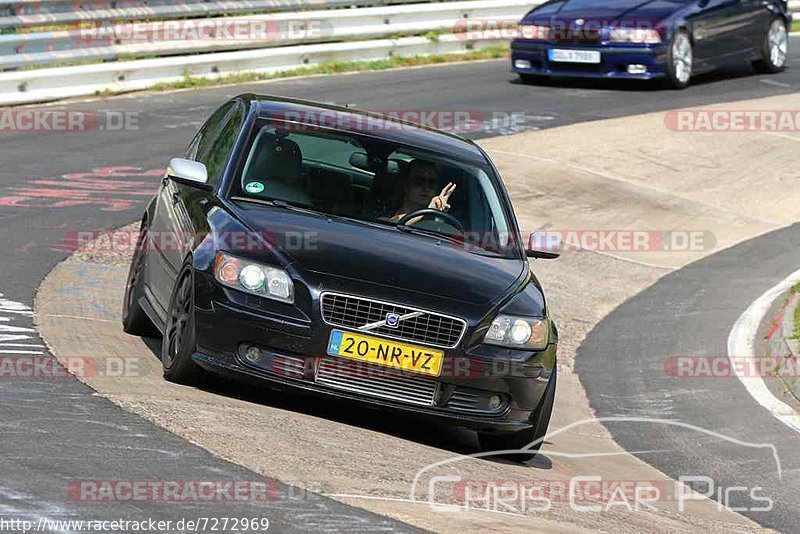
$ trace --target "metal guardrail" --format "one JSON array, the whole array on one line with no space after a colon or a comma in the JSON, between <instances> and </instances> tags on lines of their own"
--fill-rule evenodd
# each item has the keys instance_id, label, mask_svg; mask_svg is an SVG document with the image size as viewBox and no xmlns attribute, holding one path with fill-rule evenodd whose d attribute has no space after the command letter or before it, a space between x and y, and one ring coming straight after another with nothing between
<instances>
[{"instance_id":1,"label":"metal guardrail","mask_svg":"<svg viewBox=\"0 0 800 534\"><path fill-rule=\"evenodd\" d=\"M89 10L93 11L123 8L131 8L174 4L182 4L205 3L209 0L171 0L13 0L7 1L0 1L0 16L26 16L60 13L81 10ZM289 0L285 3L289 5Z\"/></svg>"},{"instance_id":2,"label":"metal guardrail","mask_svg":"<svg viewBox=\"0 0 800 534\"><path fill-rule=\"evenodd\" d=\"M357 0L319 0L302 4L329 7L336 5L339 9L310 10L234 17L182 20L181 24L202 23L265 22L269 35L263 39L144 40L128 39L80 47L80 31L56 31L25 34L0 35L0 67L7 70L0 73L0 105L51 100L106 91L124 91L148 88L158 83L178 81L187 77L216 77L244 71L271 72L313 65L332 60L346 61L384 59L394 55L421 55L469 51L496 43L496 39L469 40L461 33L454 35L453 30L466 19L479 19L517 21L530 7L532 0L475 0L409 4L408 0L387 0L379 3L393 3L389 6L342 9L344 5L353 7ZM287 34L286 29L291 23L307 30L299 35ZM92 62L71 66L56 66L60 63L73 63L80 60ZM144 22L144 36L157 22ZM143 56L157 56L152 59L130 59ZM49 68L29 68L45 65Z\"/></svg>"},{"instance_id":3,"label":"metal guardrail","mask_svg":"<svg viewBox=\"0 0 800 534\"><path fill-rule=\"evenodd\" d=\"M330 60L347 61L366 61L384 59L388 57L456 53L477 49L498 43L494 40L468 42L454 35L444 35L435 40L422 37L412 37L292 46L152 59L0 73L0 105L8 105L55 100L78 96L91 95L104 91L129 91L147 89L157 84L179 81L187 76L213 78L240 72L254 72L267 73L320 64Z\"/></svg>"},{"instance_id":4,"label":"metal guardrail","mask_svg":"<svg viewBox=\"0 0 800 534\"><path fill-rule=\"evenodd\" d=\"M419 2L422 0L244 0L222 1L218 0L203 2L192 0L185 2L135 1L128 4L123 0L119 2L105 2L97 4L87 4L88 9L83 8L83 4L74 2L71 9L60 11L50 11L57 6L41 6L37 12L33 11L28 14L0 16L0 31L7 31L45 26L74 25L87 22L97 22L121 20L140 20L167 19L247 13L260 13L286 11L297 11L305 9L335 8L371 5L384 5ZM32 11L38 7L31 6Z\"/></svg>"},{"instance_id":5,"label":"metal guardrail","mask_svg":"<svg viewBox=\"0 0 800 534\"><path fill-rule=\"evenodd\" d=\"M462 19L493 18L513 21L525 11L531 0L482 0L467 2L449 2L433 4L344 9L217 18L183 20L169 28L167 23L151 22L109 27L107 32L96 29L41 32L28 34L0 35L0 69L8 70L13 68L73 62L77 60L114 60L151 55L166 56L216 51L235 50L320 42L332 42L393 36L417 35L428 32L452 33L454 25ZM215 38L190 38L179 40L168 40L179 35L201 37L215 32ZM241 38L236 38L236 28L246 31L237 32ZM226 30L230 36L222 35Z\"/></svg>"},{"instance_id":6,"label":"metal guardrail","mask_svg":"<svg viewBox=\"0 0 800 534\"><path fill-rule=\"evenodd\" d=\"M24 103L104 92L143 89L158 83L180 80L186 76L212 77L243 71L273 72L331 60L371 60L395 55L458 52L498 43L484 36L471 42L462 34L452 35L453 30L466 19L514 21L543 0L442 0L434 4L417 0L247 0L241 1L191 0L175 3L162 0L19 0L9 2L0 0L0 9L15 14L0 18L0 71L0 104ZM241 22L251 28L261 24L265 34L256 38L220 38L216 34L193 39L169 38L163 28L171 21L183 25L229 25ZM119 20L132 23L141 34L134 36L111 32L97 34L95 30L117 26ZM793 11L800 12L800 0L788 2ZM51 27L62 23L69 29Z\"/></svg>"}]
</instances>

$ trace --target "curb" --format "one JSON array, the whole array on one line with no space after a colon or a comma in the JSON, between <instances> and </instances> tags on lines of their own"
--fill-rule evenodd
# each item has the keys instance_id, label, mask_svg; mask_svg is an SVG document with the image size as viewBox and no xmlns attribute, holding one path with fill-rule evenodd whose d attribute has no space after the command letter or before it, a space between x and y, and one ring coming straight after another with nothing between
<instances>
[{"instance_id":1,"label":"curb","mask_svg":"<svg viewBox=\"0 0 800 534\"><path fill-rule=\"evenodd\" d=\"M771 356L781 357L785 358L796 357L800 354L800 340L795 339L791 339L794 334L794 315L796 310L800 304L800 293L792 291L786 303L781 309L779 313L774 319L777 328L772 334L768 342L769 350Z\"/></svg>"},{"instance_id":2,"label":"curb","mask_svg":"<svg viewBox=\"0 0 800 534\"><path fill-rule=\"evenodd\" d=\"M800 305L800 293L791 289L788 299L773 320L773 330L767 341L768 356L774 360L779 360L787 363L792 361L797 362L800 355L800 339L792 339L795 331L794 316L796 311ZM789 378L778 376L786 393L800 403L800 377Z\"/></svg>"}]
</instances>

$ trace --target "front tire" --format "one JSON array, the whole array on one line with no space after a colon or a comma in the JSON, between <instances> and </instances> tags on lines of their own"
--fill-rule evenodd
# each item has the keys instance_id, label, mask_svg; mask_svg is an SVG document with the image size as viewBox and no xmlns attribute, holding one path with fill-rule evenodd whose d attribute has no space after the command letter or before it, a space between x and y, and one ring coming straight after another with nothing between
<instances>
[{"instance_id":1,"label":"front tire","mask_svg":"<svg viewBox=\"0 0 800 534\"><path fill-rule=\"evenodd\" d=\"M771 22L765 34L764 41L762 45L761 58L753 63L754 68L759 72L766 73L777 73L783 71L786 67L786 60L788 56L788 48L789 44L788 33L785 22L781 19L775 18Z\"/></svg>"},{"instance_id":2,"label":"front tire","mask_svg":"<svg viewBox=\"0 0 800 534\"><path fill-rule=\"evenodd\" d=\"M146 252L148 229L147 222L143 221L140 228L139 236L129 270L124 298L124 304L122 313L123 331L129 334L152 337L156 337L161 334L140 305L140 301L143 296L144 274L146 258Z\"/></svg>"},{"instance_id":3,"label":"front tire","mask_svg":"<svg viewBox=\"0 0 800 534\"><path fill-rule=\"evenodd\" d=\"M201 383L204 373L202 369L191 359L196 349L194 297L194 277L191 265L187 263L181 271L176 283L170 302L162 345L161 355L164 378L171 382L187 385L197 385Z\"/></svg>"},{"instance_id":4,"label":"front tire","mask_svg":"<svg viewBox=\"0 0 800 534\"><path fill-rule=\"evenodd\" d=\"M689 84L691 79L693 68L693 47L688 33L682 29L675 32L670 41L667 53L667 63L666 67L667 79L671 87L678 89L685 89Z\"/></svg>"},{"instance_id":5,"label":"front tire","mask_svg":"<svg viewBox=\"0 0 800 534\"><path fill-rule=\"evenodd\" d=\"M479 433L478 436L481 450L485 452L508 450L518 450L525 449L530 452L502 454L502 456L509 459L522 462L529 460L541 449L549 424L554 404L558 370L554 369L544 395L531 420L532 426L525 430L513 433L494 434L486 433ZM532 446L528 447L532 442L537 442Z\"/></svg>"}]
</instances>

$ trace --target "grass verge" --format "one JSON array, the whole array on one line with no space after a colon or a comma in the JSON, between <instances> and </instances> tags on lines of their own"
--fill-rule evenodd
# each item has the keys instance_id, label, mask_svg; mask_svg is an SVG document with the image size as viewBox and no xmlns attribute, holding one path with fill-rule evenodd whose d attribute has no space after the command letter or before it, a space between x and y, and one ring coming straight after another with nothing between
<instances>
[{"instance_id":1,"label":"grass verge","mask_svg":"<svg viewBox=\"0 0 800 534\"><path fill-rule=\"evenodd\" d=\"M791 31L794 32L800 32L800 20L796 21L793 21Z\"/></svg>"},{"instance_id":2,"label":"grass verge","mask_svg":"<svg viewBox=\"0 0 800 534\"><path fill-rule=\"evenodd\" d=\"M306 67L301 67L273 73L263 73L249 72L235 73L214 78L197 77L186 74L182 80L174 82L156 84L150 89L159 91L243 83L301 76L355 72L378 71L396 68L479 60L496 59L507 57L509 49L508 45L494 45L480 50L463 53L439 54L440 55L396 56L384 59L369 61L329 61Z\"/></svg>"}]
</instances>

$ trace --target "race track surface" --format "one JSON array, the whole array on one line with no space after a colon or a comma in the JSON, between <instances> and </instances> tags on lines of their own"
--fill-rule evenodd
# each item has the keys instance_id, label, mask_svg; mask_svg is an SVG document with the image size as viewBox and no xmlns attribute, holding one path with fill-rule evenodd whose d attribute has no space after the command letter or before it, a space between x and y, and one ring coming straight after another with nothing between
<instances>
[{"instance_id":1,"label":"race track surface","mask_svg":"<svg viewBox=\"0 0 800 534\"><path fill-rule=\"evenodd\" d=\"M578 350L575 366L598 417L635 417L677 420L738 440L728 441L688 428L669 427L658 423L605 423L620 444L628 451L656 451L638 456L670 476L710 477L717 487L748 489L730 494L723 502L765 526L785 532L796 531L798 520L797 497L800 493L797 434L757 404L735 376L712 376L708 373L680 373L673 363L676 357L698 357L727 360L727 341L732 326L752 301L796 270L800 262L800 223L729 248L668 275L609 314L589 335ZM781 463L777 465L769 450L751 448L738 442L775 445ZM760 487L755 496L772 498L775 508L765 513L755 510L764 506L749 491ZM707 486L698 484L697 491L706 492Z\"/></svg>"},{"instance_id":2,"label":"race track surface","mask_svg":"<svg viewBox=\"0 0 800 534\"><path fill-rule=\"evenodd\" d=\"M198 126L224 98L242 92L270 93L381 110L467 110L489 121L469 136L479 138L621 116L795 92L800 85L800 70L792 68L777 76L758 76L743 67L705 77L685 92L658 90L650 86L585 82L558 82L543 87L518 84L503 60L479 63L341 76L305 78L269 83L135 96L66 104L63 109L137 113L138 128L120 131L52 132L0 132L0 237L5 253L0 259L1 281L0 317L7 318L0 351L46 352L32 326L30 312L13 303L31 307L36 289L48 272L71 252L69 240L79 231L109 229L134 221L153 192L170 157L180 155ZM0 380L0 470L0 515L91 518L97 509L68 497L65 486L76 479L254 479L258 477L112 405L75 379L39 380ZM673 340L721 343L732 321L752 296L782 273L781 255L767 260L762 273L763 252L755 242L735 256L737 248L689 268L699 290L711 270L729 267L731 276L747 280L741 292L728 292L722 275L717 290L721 301L708 299L692 308L673 293L691 299L690 285L658 285L602 324L585 343L579 359L579 370L591 374L585 384L598 411L617 410L630 399L632 412L646 411L647 405L636 405L632 392L669 391L676 383L660 384L656 374L635 385L626 379L632 366L653 367L652 357L681 347L655 344ZM256 517L265 512L281 530L320 528L410 530L409 526L311 494L299 499L279 499L267 505L227 504L216 515ZM750 398L733 383L714 385L731 391L711 391L703 399L689 395L674 404L674 416L712 414L735 422L726 408L714 408L713 399L733 395L746 426L763 419ZM607 332L618 332L632 316L641 321L654 319L638 311L664 294L677 307L668 314L683 323L658 336L616 338ZM104 505L102 513L128 517L154 516L177 519L194 515L199 508L152 503ZM614 401L617 408L592 394L602 390L606 395L617 388L630 394ZM623 444L638 447L637 438L620 431L617 435ZM750 430L784 435L771 421L763 421L770 428ZM788 525L792 515L787 508L774 525ZM763 277L755 285L749 280L756 266ZM501 118L511 115L525 119L512 125ZM279 486L283 496L292 492L284 486ZM675 462L705 460L675 458ZM683 280L682 270L671 277ZM635 349L637 340L648 345Z\"/></svg>"}]
</instances>

